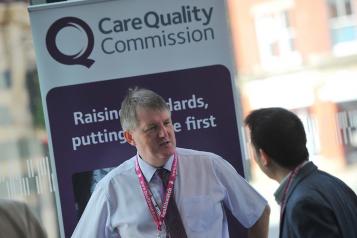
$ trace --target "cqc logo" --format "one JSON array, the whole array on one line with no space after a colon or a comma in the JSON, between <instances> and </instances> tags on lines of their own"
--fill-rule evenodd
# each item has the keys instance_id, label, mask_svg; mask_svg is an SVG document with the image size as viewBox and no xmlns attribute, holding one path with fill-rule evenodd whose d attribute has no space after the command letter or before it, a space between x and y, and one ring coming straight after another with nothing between
<instances>
[{"instance_id":1,"label":"cqc logo","mask_svg":"<svg viewBox=\"0 0 357 238\"><path fill-rule=\"evenodd\" d=\"M74 17L64 17L54 22L49 29L46 36L46 44L48 51L53 58L60 63L68 65L82 65L88 68L90 68L95 61L89 58L94 46L94 35L88 24L82 20L78 18ZM87 46L80 46L80 50L73 54L68 52L64 53L64 49L60 50L58 46L63 46L63 44L57 44L57 37L59 32L63 29L68 27L74 28L82 34L85 33L87 41Z\"/></svg>"}]
</instances>

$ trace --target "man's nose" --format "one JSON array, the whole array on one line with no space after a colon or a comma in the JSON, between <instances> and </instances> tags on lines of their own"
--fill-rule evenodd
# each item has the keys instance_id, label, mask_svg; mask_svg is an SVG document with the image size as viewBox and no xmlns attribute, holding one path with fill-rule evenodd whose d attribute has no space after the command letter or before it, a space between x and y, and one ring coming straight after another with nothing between
<instances>
[{"instance_id":1,"label":"man's nose","mask_svg":"<svg viewBox=\"0 0 357 238\"><path fill-rule=\"evenodd\" d=\"M168 134L167 128L163 125L161 125L159 129L159 137L166 137Z\"/></svg>"}]
</instances>

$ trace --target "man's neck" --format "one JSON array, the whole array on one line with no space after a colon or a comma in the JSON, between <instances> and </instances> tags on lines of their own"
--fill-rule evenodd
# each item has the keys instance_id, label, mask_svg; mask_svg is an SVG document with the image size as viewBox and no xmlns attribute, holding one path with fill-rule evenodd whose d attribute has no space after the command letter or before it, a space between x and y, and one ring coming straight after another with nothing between
<instances>
[{"instance_id":1,"label":"man's neck","mask_svg":"<svg viewBox=\"0 0 357 238\"><path fill-rule=\"evenodd\" d=\"M294 170L299 167L301 167L305 165L305 164L309 162L310 161L306 160L304 161L293 169L289 169L285 168L279 166L279 167L276 171L276 175L275 180L279 182L281 184L288 175Z\"/></svg>"},{"instance_id":2,"label":"man's neck","mask_svg":"<svg viewBox=\"0 0 357 238\"><path fill-rule=\"evenodd\" d=\"M281 168L277 170L276 173L275 178L274 178L277 182L281 183L288 175L292 170L287 169L283 168Z\"/></svg>"}]
</instances>

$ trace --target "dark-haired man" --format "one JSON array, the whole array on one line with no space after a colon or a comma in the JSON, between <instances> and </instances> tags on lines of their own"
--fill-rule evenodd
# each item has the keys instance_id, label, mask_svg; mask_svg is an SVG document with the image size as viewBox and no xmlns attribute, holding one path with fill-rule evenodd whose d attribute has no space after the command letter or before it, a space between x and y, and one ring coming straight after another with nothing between
<instances>
[{"instance_id":1,"label":"dark-haired man","mask_svg":"<svg viewBox=\"0 0 357 238\"><path fill-rule=\"evenodd\" d=\"M229 238L227 220L223 206L224 204L232 213L248 230L248 237L253 238L266 238L268 233L269 209L266 200L259 195L237 172L228 162L219 156L212 153L187 149L176 148L176 140L169 108L162 97L150 90L137 88L129 91L121 106L120 117L124 135L128 143L136 147L137 154L117 167L104 177L97 185L72 237L99 238L111 237L134 238L152 238L156 237L185 238Z\"/></svg>"},{"instance_id":2,"label":"dark-haired man","mask_svg":"<svg viewBox=\"0 0 357 238\"><path fill-rule=\"evenodd\" d=\"M311 162L309 162L309 155L306 145L306 134L302 123L298 116L291 112L282 108L265 108L253 111L246 117L245 122L248 128L250 140L253 147L256 161L263 172L269 177L281 183L275 194L275 198L281 207L280 226L280 238L357 238L357 198L355 193L344 183L331 175L321 171Z\"/></svg>"}]
</instances>

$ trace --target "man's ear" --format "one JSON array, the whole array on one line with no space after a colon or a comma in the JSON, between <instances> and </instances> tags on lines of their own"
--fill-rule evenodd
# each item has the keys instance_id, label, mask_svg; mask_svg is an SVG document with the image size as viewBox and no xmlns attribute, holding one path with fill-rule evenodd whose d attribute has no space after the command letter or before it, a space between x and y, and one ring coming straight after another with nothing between
<instances>
[{"instance_id":1,"label":"man's ear","mask_svg":"<svg viewBox=\"0 0 357 238\"><path fill-rule=\"evenodd\" d=\"M124 131L124 137L127 142L131 145L135 146L135 142L132 135L129 131Z\"/></svg>"},{"instance_id":2,"label":"man's ear","mask_svg":"<svg viewBox=\"0 0 357 238\"><path fill-rule=\"evenodd\" d=\"M264 150L260 149L259 150L261 160L261 164L266 167L268 167L270 165L271 161L270 157L269 156Z\"/></svg>"}]
</instances>

